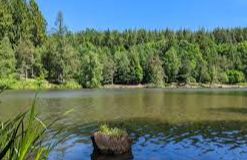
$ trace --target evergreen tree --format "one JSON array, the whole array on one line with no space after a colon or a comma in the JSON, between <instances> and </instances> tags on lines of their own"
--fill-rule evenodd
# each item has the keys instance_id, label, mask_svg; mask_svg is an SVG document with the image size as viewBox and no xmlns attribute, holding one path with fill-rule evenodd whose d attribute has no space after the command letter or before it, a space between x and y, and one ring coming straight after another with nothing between
<instances>
[{"instance_id":1,"label":"evergreen tree","mask_svg":"<svg viewBox=\"0 0 247 160\"><path fill-rule=\"evenodd\" d=\"M130 62L128 57L126 51L117 51L115 54L115 61L116 67L116 71L114 75L114 83L117 84L129 84L130 82Z\"/></svg>"},{"instance_id":2,"label":"evergreen tree","mask_svg":"<svg viewBox=\"0 0 247 160\"><path fill-rule=\"evenodd\" d=\"M63 83L67 80L71 79L74 77L79 65L78 59L78 55L76 50L70 43L67 39L67 30L65 24L64 26L63 18L63 14L59 11L56 22L57 29L52 38L48 39L50 40L46 43L46 52L43 57L44 66L48 72L48 79L50 82L59 83Z\"/></svg>"},{"instance_id":3,"label":"evergreen tree","mask_svg":"<svg viewBox=\"0 0 247 160\"><path fill-rule=\"evenodd\" d=\"M102 66L100 63L100 61L97 54L91 51L84 53L82 60L82 64L79 79L80 84L84 87L88 88L92 88L99 87L101 86L102 76Z\"/></svg>"},{"instance_id":4,"label":"evergreen tree","mask_svg":"<svg viewBox=\"0 0 247 160\"><path fill-rule=\"evenodd\" d=\"M139 54L136 52L134 51L136 50L130 50L132 51L128 52L128 56L130 65L129 67L130 71L129 76L130 76L129 83L132 84L138 84L142 82L143 78L143 70L140 64Z\"/></svg>"},{"instance_id":5,"label":"evergreen tree","mask_svg":"<svg viewBox=\"0 0 247 160\"><path fill-rule=\"evenodd\" d=\"M0 78L9 78L9 77L14 75L15 73L15 68L16 62L14 52L12 48L11 44L8 38L6 36L0 43Z\"/></svg>"},{"instance_id":6,"label":"evergreen tree","mask_svg":"<svg viewBox=\"0 0 247 160\"><path fill-rule=\"evenodd\" d=\"M164 59L163 57L164 64L164 68L165 72L167 75L167 81L170 82L175 82L178 74L179 69L181 65L181 62L178 56L177 51L174 47L171 47L165 54Z\"/></svg>"},{"instance_id":7,"label":"evergreen tree","mask_svg":"<svg viewBox=\"0 0 247 160\"><path fill-rule=\"evenodd\" d=\"M1 16L0 21L0 40L1 40L6 36L10 36L11 26L13 25L13 21L11 11L10 5L8 0L0 0L0 18Z\"/></svg>"},{"instance_id":8,"label":"evergreen tree","mask_svg":"<svg viewBox=\"0 0 247 160\"><path fill-rule=\"evenodd\" d=\"M150 58L149 56L147 64L148 68L147 66L148 73L147 71L149 79L148 83L155 84L157 86L163 86L164 82L164 78L165 76L164 71L162 67L162 63L161 60L160 60L158 55L150 55Z\"/></svg>"},{"instance_id":9,"label":"evergreen tree","mask_svg":"<svg viewBox=\"0 0 247 160\"><path fill-rule=\"evenodd\" d=\"M113 84L114 82L114 75L116 67L116 66L113 59L111 54L109 54L109 51L105 51L105 49L100 55L100 59L103 69L102 74L103 78L102 80L102 84Z\"/></svg>"},{"instance_id":10,"label":"evergreen tree","mask_svg":"<svg viewBox=\"0 0 247 160\"><path fill-rule=\"evenodd\" d=\"M12 42L16 45L18 45L20 40L29 41L31 40L32 34L31 30L32 26L31 15L29 8L25 0L12 0L11 3L11 7L13 22L11 29L12 30L11 37Z\"/></svg>"},{"instance_id":11,"label":"evergreen tree","mask_svg":"<svg viewBox=\"0 0 247 160\"><path fill-rule=\"evenodd\" d=\"M34 78L34 70L33 66L35 65L35 49L31 41L27 40L20 40L20 41L16 49L17 68L17 70L19 73L20 78L26 78L24 79L30 78Z\"/></svg>"},{"instance_id":12,"label":"evergreen tree","mask_svg":"<svg viewBox=\"0 0 247 160\"><path fill-rule=\"evenodd\" d=\"M35 0L30 0L29 3L30 10L31 16L32 25L31 26L31 33L32 31L31 39L34 45L36 46L40 46L45 42L46 38L46 21L43 16Z\"/></svg>"}]
</instances>

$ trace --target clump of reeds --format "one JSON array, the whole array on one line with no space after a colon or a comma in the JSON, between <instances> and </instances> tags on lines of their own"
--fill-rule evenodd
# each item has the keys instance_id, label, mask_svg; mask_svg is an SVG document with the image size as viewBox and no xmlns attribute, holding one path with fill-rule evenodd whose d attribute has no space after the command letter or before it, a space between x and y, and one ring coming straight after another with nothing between
<instances>
[{"instance_id":1,"label":"clump of reeds","mask_svg":"<svg viewBox=\"0 0 247 160\"><path fill-rule=\"evenodd\" d=\"M35 100L30 110L30 111L20 114L14 118L5 122L0 122L0 159L7 160L27 160L31 159L38 160L42 160L47 159L49 153L53 147L54 144L44 145L44 141L47 136L47 132L51 125L46 125L39 119L37 114L35 111Z\"/></svg>"}]
</instances>

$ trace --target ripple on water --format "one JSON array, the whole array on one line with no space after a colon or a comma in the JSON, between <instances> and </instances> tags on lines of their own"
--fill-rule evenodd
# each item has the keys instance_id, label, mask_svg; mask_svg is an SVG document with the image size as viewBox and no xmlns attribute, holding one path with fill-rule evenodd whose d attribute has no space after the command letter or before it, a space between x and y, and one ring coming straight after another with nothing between
<instances>
[{"instance_id":1,"label":"ripple on water","mask_svg":"<svg viewBox=\"0 0 247 160\"><path fill-rule=\"evenodd\" d=\"M132 120L116 121L107 122L112 125L126 128L133 140L133 144L132 148L134 159L140 160L144 159L157 160L161 159L174 160L214 160L227 159L231 160L238 159L247 159L247 141L246 137L247 133L247 122L220 122L216 121L195 123L171 124L150 119L130 119ZM50 156L50 160L55 159L75 160L84 159L90 159L93 149L90 138L91 133L98 127L98 123L92 123L84 125L69 130L70 137L56 148ZM241 131L237 128L242 128L246 125L246 130L241 129ZM221 127L223 125L226 127Z\"/></svg>"}]
</instances>

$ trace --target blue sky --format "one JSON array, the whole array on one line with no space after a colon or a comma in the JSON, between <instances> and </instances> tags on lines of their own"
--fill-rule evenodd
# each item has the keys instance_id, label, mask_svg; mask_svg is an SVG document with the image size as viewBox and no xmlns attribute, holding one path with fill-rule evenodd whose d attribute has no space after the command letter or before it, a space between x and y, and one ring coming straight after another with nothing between
<instances>
[{"instance_id":1,"label":"blue sky","mask_svg":"<svg viewBox=\"0 0 247 160\"><path fill-rule=\"evenodd\" d=\"M62 11L64 15L64 19L67 26L71 31L78 31L83 30L86 28L94 28L99 30L114 29L118 30L143 28L148 29L165 29L163 28L179 29L183 28L195 30L202 27L208 29L212 29L216 27L247 27L247 0L37 0L38 4L48 23L48 31L53 27L58 11Z\"/></svg>"}]
</instances>

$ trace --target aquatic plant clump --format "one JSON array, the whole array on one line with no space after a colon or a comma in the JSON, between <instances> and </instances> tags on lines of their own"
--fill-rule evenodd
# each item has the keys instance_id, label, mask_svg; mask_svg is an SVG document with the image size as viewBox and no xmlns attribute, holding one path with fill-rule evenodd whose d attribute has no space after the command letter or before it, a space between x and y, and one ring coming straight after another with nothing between
<instances>
[{"instance_id":1,"label":"aquatic plant clump","mask_svg":"<svg viewBox=\"0 0 247 160\"><path fill-rule=\"evenodd\" d=\"M104 124L105 125L101 125L98 133L108 136L113 137L118 137L127 136L128 134L126 130L114 127L114 128L109 127L108 125Z\"/></svg>"},{"instance_id":2,"label":"aquatic plant clump","mask_svg":"<svg viewBox=\"0 0 247 160\"><path fill-rule=\"evenodd\" d=\"M94 148L94 155L120 155L129 153L130 157L131 155L131 146L132 142L128 135L127 131L122 129L116 128L110 128L110 127L106 125L102 125L101 127L100 125L99 131L94 133L91 138L92 138L92 140Z\"/></svg>"}]
</instances>

